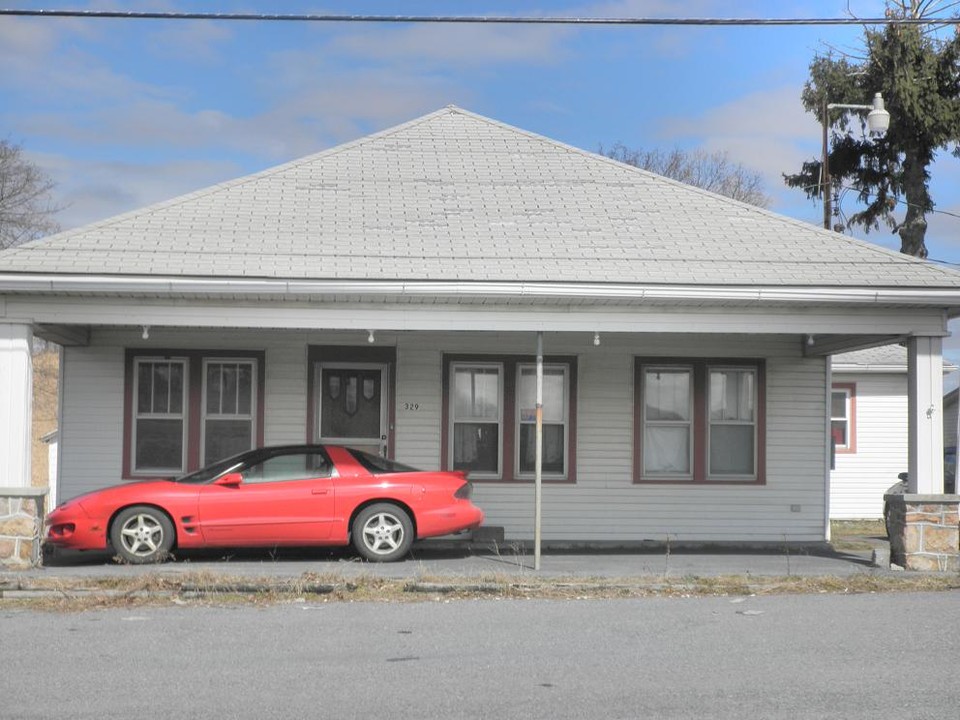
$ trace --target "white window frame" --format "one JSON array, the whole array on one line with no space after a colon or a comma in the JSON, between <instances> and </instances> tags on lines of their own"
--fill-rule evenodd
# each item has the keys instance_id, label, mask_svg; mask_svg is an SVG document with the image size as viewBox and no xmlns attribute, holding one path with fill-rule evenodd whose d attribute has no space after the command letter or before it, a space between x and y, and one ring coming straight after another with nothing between
<instances>
[{"instance_id":1,"label":"white window frame","mask_svg":"<svg viewBox=\"0 0 960 720\"><path fill-rule=\"evenodd\" d=\"M247 358L204 356L202 360L201 386L200 390L201 396L200 447L200 467L208 465L206 458L207 449L206 444L206 430L208 418L215 420L221 419L232 420L248 420L250 425L250 441L248 450L256 447L258 410L257 404L258 370L257 360L253 358ZM223 365L250 365L250 386L251 405L249 414L233 414L215 415L209 412L207 404L207 390L208 368L210 364Z\"/></svg>"},{"instance_id":2,"label":"white window frame","mask_svg":"<svg viewBox=\"0 0 960 720\"><path fill-rule=\"evenodd\" d=\"M686 427L688 431L688 465L689 471L685 473L676 473L660 471L648 471L644 465L642 469L642 477L653 480L676 481L693 481L694 473L696 434L695 420L696 416L695 400L696 392L696 374L695 369L692 365L678 364L644 365L640 380L644 385L640 394L644 399L641 409L641 442L646 442L646 428L651 427ZM685 372L689 379L689 392L687 414L688 420L649 420L646 414L647 404L645 400L646 394L646 378L648 373L664 373L679 374L680 370ZM643 452L643 462L646 463L648 452Z\"/></svg>"},{"instance_id":3,"label":"white window frame","mask_svg":"<svg viewBox=\"0 0 960 720\"><path fill-rule=\"evenodd\" d=\"M544 371L562 369L563 377L562 417L561 423L551 422L543 425L551 425L562 424L564 445L563 460L563 469L561 473L543 471L542 478L564 480L568 478L569 464L570 392L570 365L566 363L543 363ZM521 417L521 379L523 369L536 371L536 363L521 362L516 364L516 371L514 401L515 406L512 410L515 419L514 438L514 477L518 479L527 480L535 478L535 472L522 472L520 459L521 447L521 425L535 425L535 421L523 421Z\"/></svg>"},{"instance_id":4,"label":"white window frame","mask_svg":"<svg viewBox=\"0 0 960 720\"><path fill-rule=\"evenodd\" d=\"M497 468L496 473L470 470L470 477L475 479L492 480L500 480L503 476L504 402L504 376L505 372L503 363L497 362L485 362L455 361L450 363L449 388L449 418L447 431L450 438L448 452L448 466L453 469L455 465L456 436L455 429L457 423L484 424L497 424L498 447ZM498 416L495 422L486 418L457 418L456 413L456 372L463 369L479 370L490 369L497 369L498 399Z\"/></svg>"},{"instance_id":5,"label":"white window frame","mask_svg":"<svg viewBox=\"0 0 960 720\"><path fill-rule=\"evenodd\" d=\"M134 358L133 371L133 422L131 430L130 471L132 475L143 476L184 472L186 467L189 413L189 359L184 357L161 357L139 356ZM181 420L181 455L179 468L137 467L137 446L139 423L142 420ZM144 364L156 365L161 364L182 366L181 410L180 414L166 413L155 413L141 414L139 407L140 376L139 369Z\"/></svg>"},{"instance_id":6,"label":"white window frame","mask_svg":"<svg viewBox=\"0 0 960 720\"><path fill-rule=\"evenodd\" d=\"M758 474L759 385L760 379L758 368L749 366L743 366L720 364L707 364L705 380L706 386L706 405L704 409L706 428L706 479L718 481L746 481L756 479ZM713 421L710 417L710 407L712 388L712 375L714 371L727 372L749 373L752 377L752 402L753 416L750 422L739 420L727 420ZM753 453L751 463L753 472L745 474L728 473L724 474L713 472L711 465L712 456L711 447L714 426L751 426L753 430L752 439Z\"/></svg>"},{"instance_id":7,"label":"white window frame","mask_svg":"<svg viewBox=\"0 0 960 720\"><path fill-rule=\"evenodd\" d=\"M852 452L855 448L853 435L854 425L852 421L854 389L851 387L833 385L831 389L830 435L832 440L832 434L833 423L837 421L843 421L846 426L846 444L835 444L834 451ZM832 408L834 394L844 394L845 417L841 418L833 416Z\"/></svg>"}]
</instances>

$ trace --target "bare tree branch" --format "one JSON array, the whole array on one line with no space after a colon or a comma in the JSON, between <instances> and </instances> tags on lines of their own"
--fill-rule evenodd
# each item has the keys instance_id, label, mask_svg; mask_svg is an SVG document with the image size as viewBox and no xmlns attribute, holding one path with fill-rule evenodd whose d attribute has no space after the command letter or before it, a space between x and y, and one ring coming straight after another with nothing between
<instances>
[{"instance_id":1,"label":"bare tree branch","mask_svg":"<svg viewBox=\"0 0 960 720\"><path fill-rule=\"evenodd\" d=\"M676 148L668 152L658 150L631 149L618 142L608 150L600 149L601 154L623 163L659 174L672 179L744 202L765 208L769 206L770 200L764 189L761 174L746 169L742 164L732 162L725 152L708 153L701 149L689 152Z\"/></svg>"},{"instance_id":2,"label":"bare tree branch","mask_svg":"<svg viewBox=\"0 0 960 720\"><path fill-rule=\"evenodd\" d=\"M55 184L44 172L24 158L21 146L0 139L0 250L35 239L59 230L59 226L52 217L59 209L52 204L50 193Z\"/></svg>"}]
</instances>

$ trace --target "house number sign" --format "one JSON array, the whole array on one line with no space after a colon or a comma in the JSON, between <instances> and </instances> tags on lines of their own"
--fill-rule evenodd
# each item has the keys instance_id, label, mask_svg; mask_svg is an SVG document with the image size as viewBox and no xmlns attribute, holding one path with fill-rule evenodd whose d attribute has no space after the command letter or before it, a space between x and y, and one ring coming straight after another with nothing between
<instances>
[{"instance_id":1,"label":"house number sign","mask_svg":"<svg viewBox=\"0 0 960 720\"><path fill-rule=\"evenodd\" d=\"M402 408L405 411L418 411L422 408L421 403L417 402L404 402Z\"/></svg>"}]
</instances>

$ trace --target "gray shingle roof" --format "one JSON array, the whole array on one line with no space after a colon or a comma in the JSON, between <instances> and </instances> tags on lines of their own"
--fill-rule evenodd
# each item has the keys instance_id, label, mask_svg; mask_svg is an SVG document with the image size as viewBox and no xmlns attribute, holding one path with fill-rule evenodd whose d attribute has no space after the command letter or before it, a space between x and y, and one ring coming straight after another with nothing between
<instances>
[{"instance_id":1,"label":"gray shingle roof","mask_svg":"<svg viewBox=\"0 0 960 720\"><path fill-rule=\"evenodd\" d=\"M832 357L832 365L834 372L851 372L877 370L887 370L906 373L908 368L908 355L906 346L898 344L892 344L839 354ZM955 365L948 360L943 359L944 372L951 372L957 369Z\"/></svg>"},{"instance_id":2,"label":"gray shingle roof","mask_svg":"<svg viewBox=\"0 0 960 720\"><path fill-rule=\"evenodd\" d=\"M899 369L906 373L908 364L907 348L898 344L882 346L835 355L832 359L832 364L834 371L855 371L880 366Z\"/></svg>"},{"instance_id":3,"label":"gray shingle roof","mask_svg":"<svg viewBox=\"0 0 960 720\"><path fill-rule=\"evenodd\" d=\"M798 286L960 288L960 274L810 225L672 181L450 106L406 124L284 165L0 253L0 272L301 279L542 281L755 286Z\"/></svg>"}]
</instances>

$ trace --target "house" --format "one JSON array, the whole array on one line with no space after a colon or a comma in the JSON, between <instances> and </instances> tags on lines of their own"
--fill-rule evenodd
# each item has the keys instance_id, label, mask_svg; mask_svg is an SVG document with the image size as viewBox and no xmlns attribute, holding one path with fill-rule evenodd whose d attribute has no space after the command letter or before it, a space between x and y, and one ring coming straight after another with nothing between
<instances>
[{"instance_id":1,"label":"house","mask_svg":"<svg viewBox=\"0 0 960 720\"><path fill-rule=\"evenodd\" d=\"M830 517L834 519L877 519L882 517L884 493L896 482L898 475L906 470L908 461L907 411L908 354L904 346L896 344L836 355L832 360L831 419L832 459L830 481ZM956 447L956 390L944 396L942 413L943 437L947 472L952 473L950 448ZM943 367L944 377L958 369L953 364L945 361Z\"/></svg>"},{"instance_id":2,"label":"house","mask_svg":"<svg viewBox=\"0 0 960 720\"><path fill-rule=\"evenodd\" d=\"M909 356L909 466L915 491L942 489L942 343L948 319L960 312L960 273L659 177L452 106L396 127L278 167L0 253L0 407L0 487L29 479L30 341L35 335L63 345L58 475L60 500L119 481L183 472L250 446L319 440L354 444L416 466L466 469L475 483L474 499L509 539L533 536L534 371L538 332L544 346L543 539L549 542L818 542L828 535L830 363L832 354L904 341Z\"/></svg>"},{"instance_id":3,"label":"house","mask_svg":"<svg viewBox=\"0 0 960 720\"><path fill-rule=\"evenodd\" d=\"M882 517L884 493L907 468L908 460L907 412L908 355L906 347L894 344L836 355L832 358L831 421L832 458L830 478L830 517L834 519L877 519ZM944 447L955 446L956 414L953 415L953 435L947 431L949 394L943 401ZM944 377L957 368L945 361L943 368Z\"/></svg>"}]
</instances>

